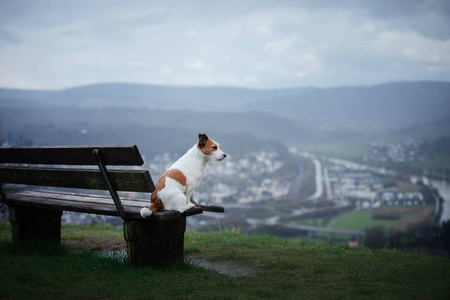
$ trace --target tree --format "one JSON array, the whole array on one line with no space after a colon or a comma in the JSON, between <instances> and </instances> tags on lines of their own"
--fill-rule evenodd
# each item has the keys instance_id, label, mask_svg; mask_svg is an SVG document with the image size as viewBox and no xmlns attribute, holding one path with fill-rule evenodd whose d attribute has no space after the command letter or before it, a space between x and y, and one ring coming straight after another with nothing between
<instances>
[{"instance_id":1,"label":"tree","mask_svg":"<svg viewBox=\"0 0 450 300\"><path fill-rule=\"evenodd\" d=\"M370 228L366 229L365 234L365 244L367 247L374 248L381 248L385 246L385 244L386 236L384 227L380 226Z\"/></svg>"},{"instance_id":2,"label":"tree","mask_svg":"<svg viewBox=\"0 0 450 300\"><path fill-rule=\"evenodd\" d=\"M448 221L442 223L442 245L444 249L445 250L450 253L450 221Z\"/></svg>"}]
</instances>

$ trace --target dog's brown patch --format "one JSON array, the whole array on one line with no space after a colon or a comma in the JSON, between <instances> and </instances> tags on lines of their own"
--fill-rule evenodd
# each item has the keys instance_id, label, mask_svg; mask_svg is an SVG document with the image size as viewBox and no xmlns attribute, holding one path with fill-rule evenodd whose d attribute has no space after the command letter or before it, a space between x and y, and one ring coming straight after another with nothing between
<instances>
[{"instance_id":1,"label":"dog's brown patch","mask_svg":"<svg viewBox=\"0 0 450 300\"><path fill-rule=\"evenodd\" d=\"M162 201L158 198L157 193L163 189L165 188L165 182L167 177L168 177L178 182L183 186L186 186L187 179L185 175L180 171L176 169L173 169L166 171L158 180L155 185L155 191L151 193L150 199L152 204L151 205L148 209L154 212L164 209L164 205Z\"/></svg>"},{"instance_id":2,"label":"dog's brown patch","mask_svg":"<svg viewBox=\"0 0 450 300\"><path fill-rule=\"evenodd\" d=\"M152 203L148 209L153 212L153 213L164 209L164 205L162 201L157 196L157 195L156 191L151 194L151 203Z\"/></svg>"},{"instance_id":3,"label":"dog's brown patch","mask_svg":"<svg viewBox=\"0 0 450 300\"><path fill-rule=\"evenodd\" d=\"M165 182L167 177L168 177L178 182L183 186L186 186L187 179L185 175L180 171L177 169L173 169L166 171L158 180L155 185L155 191L157 192L161 190L165 187Z\"/></svg>"},{"instance_id":4,"label":"dog's brown patch","mask_svg":"<svg viewBox=\"0 0 450 300\"><path fill-rule=\"evenodd\" d=\"M206 136L206 134L199 134L199 141L197 147L201 150L203 154L208 155L210 155L218 149L218 145Z\"/></svg>"}]
</instances>

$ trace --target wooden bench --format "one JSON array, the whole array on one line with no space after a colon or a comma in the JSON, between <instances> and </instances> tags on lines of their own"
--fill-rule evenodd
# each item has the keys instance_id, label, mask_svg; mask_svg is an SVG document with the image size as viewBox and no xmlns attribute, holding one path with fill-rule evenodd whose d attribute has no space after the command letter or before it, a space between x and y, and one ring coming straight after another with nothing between
<instances>
[{"instance_id":1,"label":"wooden bench","mask_svg":"<svg viewBox=\"0 0 450 300\"><path fill-rule=\"evenodd\" d=\"M120 216L123 220L124 232L127 248L128 259L132 264L143 265L159 264L182 258L184 253L184 235L186 228L186 217L201 213L205 210L223 212L223 207L205 206L197 206L181 214L177 211L161 211L144 220L140 215L139 210L150 205L149 196L144 201L120 197L119 192L128 192L151 193L155 188L150 173L146 170L115 168L108 170L107 166L141 166L144 162L136 146L68 146L66 147L0 147L0 187L1 201L9 205L9 214L12 230L12 238L15 243L37 238L60 242L61 236L61 218L63 211L70 211L115 216ZM26 190L6 195L1 184L16 184L78 189L66 191L47 190ZM109 191L109 195L99 195L85 194L85 189Z\"/></svg>"}]
</instances>

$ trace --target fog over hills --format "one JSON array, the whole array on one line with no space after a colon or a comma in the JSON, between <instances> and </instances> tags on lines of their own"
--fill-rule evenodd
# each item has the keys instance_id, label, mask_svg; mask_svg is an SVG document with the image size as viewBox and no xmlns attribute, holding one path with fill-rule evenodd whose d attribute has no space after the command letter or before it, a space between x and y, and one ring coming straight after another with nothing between
<instances>
[{"instance_id":1,"label":"fog over hills","mask_svg":"<svg viewBox=\"0 0 450 300\"><path fill-rule=\"evenodd\" d=\"M203 111L208 110L224 110L243 111L248 104L269 99L275 99L297 95L317 89L312 88L277 89L273 90L259 90L231 87L199 87L165 86L147 85L127 83L107 83L103 84L96 84L54 91L42 91L7 89L0 89L0 100L7 100L19 102L25 100L37 101L43 104L96 107L125 106L141 108L143 107L155 109L186 109Z\"/></svg>"},{"instance_id":2,"label":"fog over hills","mask_svg":"<svg viewBox=\"0 0 450 300\"><path fill-rule=\"evenodd\" d=\"M366 125L372 123L385 124L398 127L403 127L415 124L423 124L450 117L450 82L401 82L373 86L345 87L314 90L310 92L277 99L264 100L250 105L252 109L268 111L292 118L311 122L316 121L353 121Z\"/></svg>"},{"instance_id":3,"label":"fog over hills","mask_svg":"<svg viewBox=\"0 0 450 300\"><path fill-rule=\"evenodd\" d=\"M184 135L194 135L200 132L212 133L234 140L245 141L244 135L261 140L281 142L286 145L296 145L315 139L335 139L361 134L371 134L373 128L383 128L388 131L435 123L450 118L450 82L400 82L374 86L331 88L302 88L267 90L259 90L229 87L198 87L160 86L120 83L98 84L55 91L44 91L0 89L0 125L6 140L11 144L19 136L31 140L34 144L139 143L149 143L148 148L155 150L155 145L150 146L149 138L167 142L167 133L180 140ZM156 137L163 131L166 137Z\"/></svg>"},{"instance_id":4,"label":"fog over hills","mask_svg":"<svg viewBox=\"0 0 450 300\"><path fill-rule=\"evenodd\" d=\"M27 106L33 103L79 107L127 107L172 110L215 111L226 112L263 111L274 113L296 120L312 121L336 121L349 120L366 123L371 122L383 123L400 127L416 124L423 124L450 117L450 82L399 82L373 86L366 86L331 88L303 88L264 90L228 87L197 87L161 86L120 83L98 84L55 91L43 91L0 89L0 100L3 105L21 105L26 100Z\"/></svg>"}]
</instances>

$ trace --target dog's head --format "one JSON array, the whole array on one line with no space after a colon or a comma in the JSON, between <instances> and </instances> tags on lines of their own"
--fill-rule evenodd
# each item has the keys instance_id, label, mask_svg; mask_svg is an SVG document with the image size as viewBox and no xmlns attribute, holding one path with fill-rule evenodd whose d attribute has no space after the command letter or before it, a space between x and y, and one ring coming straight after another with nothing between
<instances>
[{"instance_id":1,"label":"dog's head","mask_svg":"<svg viewBox=\"0 0 450 300\"><path fill-rule=\"evenodd\" d=\"M216 161L220 161L224 159L227 155L222 151L219 148L219 144L218 144L214 141L208 138L209 137L205 134L199 134L198 138L199 138L198 144L197 145L198 147L201 151L208 159L209 160Z\"/></svg>"}]
</instances>

